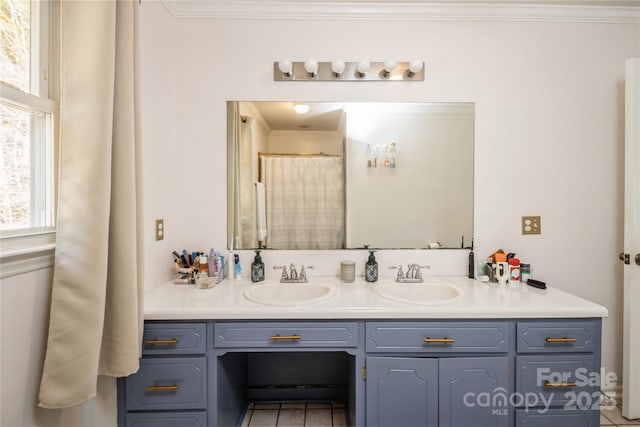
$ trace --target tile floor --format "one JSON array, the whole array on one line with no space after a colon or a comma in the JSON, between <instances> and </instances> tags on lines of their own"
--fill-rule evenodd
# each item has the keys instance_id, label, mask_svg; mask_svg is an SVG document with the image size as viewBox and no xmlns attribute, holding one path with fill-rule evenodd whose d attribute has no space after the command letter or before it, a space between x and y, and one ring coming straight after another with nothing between
<instances>
[{"instance_id":1,"label":"tile floor","mask_svg":"<svg viewBox=\"0 0 640 427\"><path fill-rule=\"evenodd\" d=\"M343 402L319 403L310 403L287 402L283 403L250 403L241 427L244 427L342 427L346 427L345 408ZM623 417L620 406L607 405L606 397L603 402L600 417L600 423L601 427L622 426L640 426L640 419L630 420Z\"/></svg>"},{"instance_id":2,"label":"tile floor","mask_svg":"<svg viewBox=\"0 0 640 427\"><path fill-rule=\"evenodd\" d=\"M640 426L640 419L628 420L622 416L621 408L617 406L613 408L601 407L600 418L600 426L627 426L631 425Z\"/></svg>"},{"instance_id":3,"label":"tile floor","mask_svg":"<svg viewBox=\"0 0 640 427\"><path fill-rule=\"evenodd\" d=\"M317 427L346 427L345 406L343 402L321 402L317 403L313 402L306 403L302 402L285 402L283 403L250 403L243 421L242 427L303 427L312 426Z\"/></svg>"}]
</instances>

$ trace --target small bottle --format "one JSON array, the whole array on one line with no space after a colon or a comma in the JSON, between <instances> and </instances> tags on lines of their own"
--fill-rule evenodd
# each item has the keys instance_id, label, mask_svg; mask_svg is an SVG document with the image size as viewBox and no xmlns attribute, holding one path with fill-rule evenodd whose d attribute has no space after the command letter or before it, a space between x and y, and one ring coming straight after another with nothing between
<instances>
[{"instance_id":1,"label":"small bottle","mask_svg":"<svg viewBox=\"0 0 640 427\"><path fill-rule=\"evenodd\" d=\"M378 265L375 259L374 252L376 251L369 251L370 253L367 263L365 265L365 280L368 282L376 282L378 279Z\"/></svg>"},{"instance_id":2,"label":"small bottle","mask_svg":"<svg viewBox=\"0 0 640 427\"><path fill-rule=\"evenodd\" d=\"M260 251L256 249L255 253L256 253L253 263L251 265L251 282L257 282L264 281L265 277L265 267L260 255Z\"/></svg>"},{"instance_id":3,"label":"small bottle","mask_svg":"<svg viewBox=\"0 0 640 427\"><path fill-rule=\"evenodd\" d=\"M241 278L241 267L239 255L238 253L234 253L234 278L237 279Z\"/></svg>"},{"instance_id":4,"label":"small bottle","mask_svg":"<svg viewBox=\"0 0 640 427\"><path fill-rule=\"evenodd\" d=\"M199 255L199 273L204 273L202 274L208 275L208 258L207 256L204 252Z\"/></svg>"},{"instance_id":5,"label":"small bottle","mask_svg":"<svg viewBox=\"0 0 640 427\"><path fill-rule=\"evenodd\" d=\"M208 275L209 277L213 277L217 271L216 268L216 257L214 249L211 249L210 252L208 259Z\"/></svg>"}]
</instances>

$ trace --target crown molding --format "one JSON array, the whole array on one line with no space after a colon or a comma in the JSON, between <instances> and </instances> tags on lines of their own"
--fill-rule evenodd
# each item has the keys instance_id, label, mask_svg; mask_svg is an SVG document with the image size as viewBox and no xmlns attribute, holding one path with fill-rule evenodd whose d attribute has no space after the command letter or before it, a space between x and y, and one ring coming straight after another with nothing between
<instances>
[{"instance_id":1,"label":"crown molding","mask_svg":"<svg viewBox=\"0 0 640 427\"><path fill-rule=\"evenodd\" d=\"M176 18L199 18L221 20L325 20L424 21L537 22L609 23L622 24L640 24L640 0L531 0L527 1L501 0L488 1L480 0L470 0L463 2L448 0L439 1L425 0L386 1L370 0L333 1L317 0L161 0L169 12Z\"/></svg>"}]
</instances>

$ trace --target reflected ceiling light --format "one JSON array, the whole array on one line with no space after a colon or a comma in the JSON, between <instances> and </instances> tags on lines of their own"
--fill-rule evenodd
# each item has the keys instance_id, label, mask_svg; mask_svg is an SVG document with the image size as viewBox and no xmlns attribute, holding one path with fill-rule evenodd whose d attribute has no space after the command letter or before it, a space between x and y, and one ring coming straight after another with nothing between
<instances>
[{"instance_id":1,"label":"reflected ceiling light","mask_svg":"<svg viewBox=\"0 0 640 427\"><path fill-rule=\"evenodd\" d=\"M357 64L356 70L360 77L364 77L369 70L370 68L370 62L368 61L359 61Z\"/></svg>"},{"instance_id":2,"label":"reflected ceiling light","mask_svg":"<svg viewBox=\"0 0 640 427\"><path fill-rule=\"evenodd\" d=\"M397 65L396 61L392 59L386 59L383 65L384 71L383 73L384 77L389 77L390 73L394 71Z\"/></svg>"},{"instance_id":3,"label":"reflected ceiling light","mask_svg":"<svg viewBox=\"0 0 640 427\"><path fill-rule=\"evenodd\" d=\"M331 67L333 74L334 72L335 77L340 77L344 71L345 69L345 62L341 60L335 60L331 63Z\"/></svg>"},{"instance_id":4,"label":"reflected ceiling light","mask_svg":"<svg viewBox=\"0 0 640 427\"><path fill-rule=\"evenodd\" d=\"M423 69L424 63L421 61L417 60L413 60L409 62L408 77L412 77Z\"/></svg>"},{"instance_id":5,"label":"reflected ceiling light","mask_svg":"<svg viewBox=\"0 0 640 427\"><path fill-rule=\"evenodd\" d=\"M305 71L311 75L313 77L317 77L318 63L315 59L308 59L304 64Z\"/></svg>"},{"instance_id":6,"label":"reflected ceiling light","mask_svg":"<svg viewBox=\"0 0 640 427\"><path fill-rule=\"evenodd\" d=\"M310 105L302 103L294 103L294 109L296 113L301 114L305 114L309 111L310 107Z\"/></svg>"},{"instance_id":7,"label":"reflected ceiling light","mask_svg":"<svg viewBox=\"0 0 640 427\"><path fill-rule=\"evenodd\" d=\"M278 67L281 73L283 73L286 77L290 77L292 76L292 72L293 64L290 59L283 59L278 62Z\"/></svg>"}]
</instances>

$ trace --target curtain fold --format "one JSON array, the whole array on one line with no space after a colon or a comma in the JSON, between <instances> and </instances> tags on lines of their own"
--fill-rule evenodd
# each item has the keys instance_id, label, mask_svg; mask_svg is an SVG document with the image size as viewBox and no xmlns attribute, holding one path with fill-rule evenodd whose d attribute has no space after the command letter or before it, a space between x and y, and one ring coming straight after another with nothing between
<instances>
[{"instance_id":1,"label":"curtain fold","mask_svg":"<svg viewBox=\"0 0 640 427\"><path fill-rule=\"evenodd\" d=\"M238 102L229 102L227 108L229 145L228 150L228 177L229 187L234 191L228 191L228 235L231 239L229 249L248 249L257 247L256 199L254 190L256 162L256 152L253 134L254 119L250 117L241 117Z\"/></svg>"},{"instance_id":2,"label":"curtain fold","mask_svg":"<svg viewBox=\"0 0 640 427\"><path fill-rule=\"evenodd\" d=\"M134 0L113 1L60 1L61 72L60 105L60 165L57 240L51 301L49 332L40 388L40 407L59 408L76 405L95 396L98 375L125 376L138 371L143 327L143 290L140 263L142 253L140 176L136 121L137 104L136 77L138 3Z\"/></svg>"},{"instance_id":3,"label":"curtain fold","mask_svg":"<svg viewBox=\"0 0 640 427\"><path fill-rule=\"evenodd\" d=\"M343 159L339 157L314 157L278 156L261 155L260 159L261 163L261 180L265 185L266 192L267 230L267 245L272 248L281 249L339 249L343 247L344 237L344 198Z\"/></svg>"}]
</instances>

